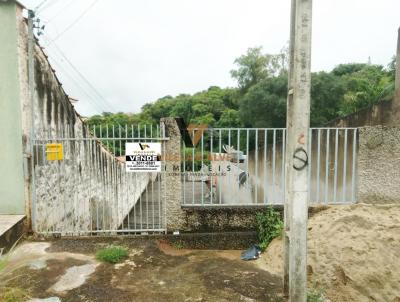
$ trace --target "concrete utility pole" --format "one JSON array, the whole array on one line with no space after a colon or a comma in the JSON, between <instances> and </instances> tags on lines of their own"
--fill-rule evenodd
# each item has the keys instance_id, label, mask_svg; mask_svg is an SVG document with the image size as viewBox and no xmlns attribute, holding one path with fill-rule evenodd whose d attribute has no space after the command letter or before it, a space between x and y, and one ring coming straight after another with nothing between
<instances>
[{"instance_id":1,"label":"concrete utility pole","mask_svg":"<svg viewBox=\"0 0 400 302\"><path fill-rule=\"evenodd\" d=\"M397 53L396 51L396 67L395 82L396 100L399 105L400 103L400 27L398 30Z\"/></svg>"},{"instance_id":2,"label":"concrete utility pole","mask_svg":"<svg viewBox=\"0 0 400 302\"><path fill-rule=\"evenodd\" d=\"M309 171L308 164L308 151L310 116L311 61L312 4L312 0L292 0L292 9L289 84L288 90L287 113L286 183L285 202L285 230L289 238L285 237L285 265L284 288L288 281L289 276L289 302L306 302L307 296L307 227L309 190L308 175Z\"/></svg>"},{"instance_id":3,"label":"concrete utility pole","mask_svg":"<svg viewBox=\"0 0 400 302\"><path fill-rule=\"evenodd\" d=\"M31 213L32 228L35 232L36 228L35 222L36 220L35 214L37 212L35 211L36 203L34 191L35 182L34 173L34 151L33 142L35 134L34 127L34 105L35 83L35 69L34 48L35 44L34 29L34 20L35 14L33 10L28 10L28 84L29 88L30 108L30 114L31 124L29 144L30 152L30 157L31 175L30 173L31 181L31 189L30 187L31 195L31 202L32 206Z\"/></svg>"},{"instance_id":4,"label":"concrete utility pole","mask_svg":"<svg viewBox=\"0 0 400 302\"><path fill-rule=\"evenodd\" d=\"M288 169L293 167L289 165L287 160L285 170L286 168L285 186L286 190L285 194L284 215L284 271L283 286L284 294L287 298L289 294L289 261L290 257L289 248L290 217L289 208L289 201L292 199L288 196L292 193L288 190L290 186L289 176L290 178L292 174ZM288 121L292 118L292 106L288 106L293 103L293 83L294 49L295 27L296 0L291 0L290 42L289 47L289 55L288 78L288 84L287 115L287 129L289 129ZM286 158L288 159L294 154L290 148L286 148Z\"/></svg>"}]
</instances>

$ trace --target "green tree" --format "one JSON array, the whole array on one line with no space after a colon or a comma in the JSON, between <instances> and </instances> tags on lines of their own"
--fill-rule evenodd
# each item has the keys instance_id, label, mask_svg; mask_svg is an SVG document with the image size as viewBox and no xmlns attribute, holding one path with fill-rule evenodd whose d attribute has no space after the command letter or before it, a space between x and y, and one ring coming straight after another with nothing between
<instances>
[{"instance_id":1,"label":"green tree","mask_svg":"<svg viewBox=\"0 0 400 302\"><path fill-rule=\"evenodd\" d=\"M240 117L244 126L249 127L285 127L286 119L286 109L287 87L287 75L282 75L282 76L266 79L251 87L241 100L240 107Z\"/></svg>"},{"instance_id":2,"label":"green tree","mask_svg":"<svg viewBox=\"0 0 400 302\"><path fill-rule=\"evenodd\" d=\"M237 127L241 127L241 122L240 118L239 113L237 110L233 109L228 109L223 112L223 113L217 124L217 126L222 128Z\"/></svg>"}]
</instances>

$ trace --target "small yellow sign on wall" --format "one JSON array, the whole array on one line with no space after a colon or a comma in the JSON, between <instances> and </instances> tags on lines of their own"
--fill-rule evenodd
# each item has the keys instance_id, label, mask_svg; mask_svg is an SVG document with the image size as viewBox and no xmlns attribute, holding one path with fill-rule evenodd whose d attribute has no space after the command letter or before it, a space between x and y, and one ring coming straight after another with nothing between
<instances>
[{"instance_id":1,"label":"small yellow sign on wall","mask_svg":"<svg viewBox=\"0 0 400 302\"><path fill-rule=\"evenodd\" d=\"M63 145L61 144L54 143L50 144L46 144L46 156L48 161L52 161L63 160Z\"/></svg>"}]
</instances>

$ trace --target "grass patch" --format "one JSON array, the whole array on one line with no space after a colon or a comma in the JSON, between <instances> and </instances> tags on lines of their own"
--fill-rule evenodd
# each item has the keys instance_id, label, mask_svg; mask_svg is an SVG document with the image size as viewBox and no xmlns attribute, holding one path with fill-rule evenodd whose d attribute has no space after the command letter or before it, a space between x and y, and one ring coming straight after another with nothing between
<instances>
[{"instance_id":1,"label":"grass patch","mask_svg":"<svg viewBox=\"0 0 400 302\"><path fill-rule=\"evenodd\" d=\"M120 262L126 258L128 257L128 249L124 247L120 246L111 246L104 249L102 249L96 252L96 258L100 261L111 263L115 264Z\"/></svg>"},{"instance_id":2,"label":"grass patch","mask_svg":"<svg viewBox=\"0 0 400 302\"><path fill-rule=\"evenodd\" d=\"M0 257L0 274L4 268L5 268L7 263L6 259L1 259Z\"/></svg>"},{"instance_id":3,"label":"grass patch","mask_svg":"<svg viewBox=\"0 0 400 302\"><path fill-rule=\"evenodd\" d=\"M174 248L179 250L184 249L184 244L182 242L178 241L177 242L173 242L172 244Z\"/></svg>"},{"instance_id":4,"label":"grass patch","mask_svg":"<svg viewBox=\"0 0 400 302\"><path fill-rule=\"evenodd\" d=\"M256 219L257 225L257 232L260 243L259 246L263 252L268 246L273 239L282 235L283 227L283 221L279 212L275 210L271 205L265 211L261 213L257 213Z\"/></svg>"},{"instance_id":5,"label":"grass patch","mask_svg":"<svg viewBox=\"0 0 400 302\"><path fill-rule=\"evenodd\" d=\"M324 290L320 289L309 289L307 292L307 302L323 302L325 301Z\"/></svg>"},{"instance_id":6,"label":"grass patch","mask_svg":"<svg viewBox=\"0 0 400 302\"><path fill-rule=\"evenodd\" d=\"M0 297L1 301L6 302L23 302L31 298L26 290L19 288L5 288L3 293L0 294Z\"/></svg>"}]
</instances>

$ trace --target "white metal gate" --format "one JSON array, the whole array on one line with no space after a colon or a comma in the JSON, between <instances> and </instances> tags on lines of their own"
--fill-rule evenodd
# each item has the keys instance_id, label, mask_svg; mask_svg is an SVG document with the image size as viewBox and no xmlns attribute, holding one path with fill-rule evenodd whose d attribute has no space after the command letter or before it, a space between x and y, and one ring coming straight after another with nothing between
<instances>
[{"instance_id":1,"label":"white metal gate","mask_svg":"<svg viewBox=\"0 0 400 302\"><path fill-rule=\"evenodd\" d=\"M285 163L286 129L282 128L209 128L204 130L196 146L183 146L182 156L183 160L182 170L183 200L182 205L187 206L250 206L272 204L284 204L285 178ZM355 203L357 198L357 155L358 147L357 128L311 128L309 136L308 155L310 204L338 204ZM200 128L192 128L190 134L193 138Z\"/></svg>"},{"instance_id":2,"label":"white metal gate","mask_svg":"<svg viewBox=\"0 0 400 302\"><path fill-rule=\"evenodd\" d=\"M32 218L34 231L44 234L79 235L108 234L124 234L166 232L165 209L165 190L163 172L144 172L138 173L126 172L125 165L125 144L132 142L161 142L163 149L166 138L158 126L98 126L88 127L79 125L81 127L67 127L37 134L33 141L34 151L34 156Z\"/></svg>"}]
</instances>

